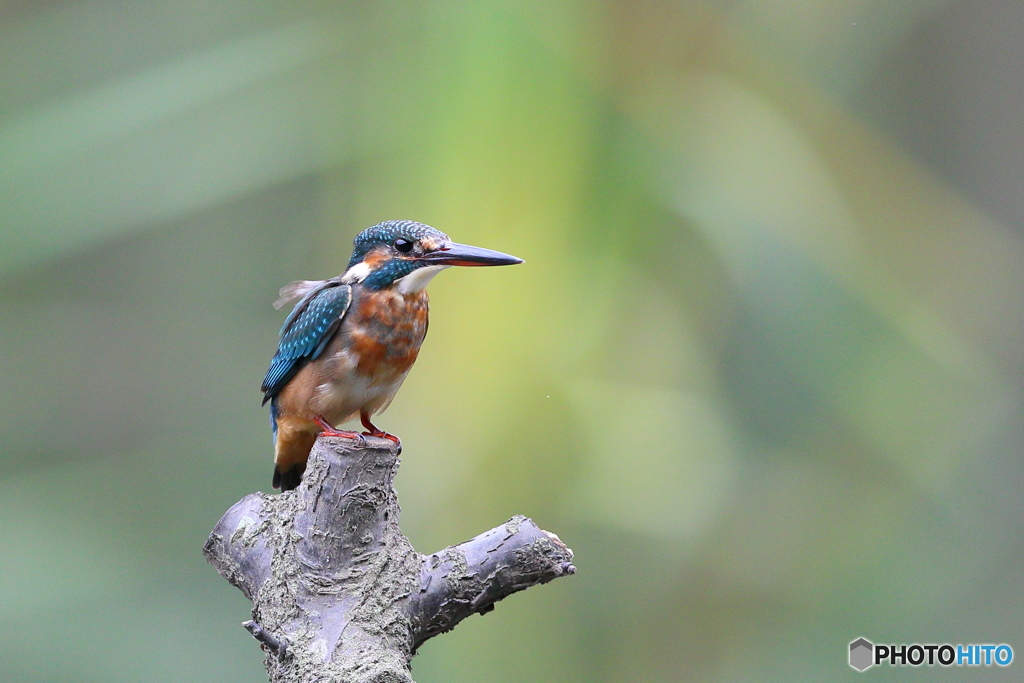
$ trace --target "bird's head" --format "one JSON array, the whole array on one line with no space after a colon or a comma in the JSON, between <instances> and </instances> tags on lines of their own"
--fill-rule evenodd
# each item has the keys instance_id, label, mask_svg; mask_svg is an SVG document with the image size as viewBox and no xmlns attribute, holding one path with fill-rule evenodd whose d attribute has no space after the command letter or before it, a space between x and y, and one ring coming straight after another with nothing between
<instances>
[{"instance_id":1,"label":"bird's head","mask_svg":"<svg viewBox=\"0 0 1024 683\"><path fill-rule=\"evenodd\" d=\"M360 282L369 289L385 289L393 286L403 293L420 292L439 271L451 266L496 266L522 263L522 259L495 251L452 242L444 233L422 223L400 220L384 221L359 233L354 241L354 251L342 280L348 283Z\"/></svg>"}]
</instances>

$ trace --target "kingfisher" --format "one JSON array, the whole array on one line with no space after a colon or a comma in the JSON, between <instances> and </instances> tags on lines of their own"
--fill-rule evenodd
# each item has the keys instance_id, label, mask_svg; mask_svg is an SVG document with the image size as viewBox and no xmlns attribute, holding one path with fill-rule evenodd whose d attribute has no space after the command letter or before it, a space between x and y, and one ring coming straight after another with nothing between
<instances>
[{"instance_id":1,"label":"kingfisher","mask_svg":"<svg viewBox=\"0 0 1024 683\"><path fill-rule=\"evenodd\" d=\"M352 255L344 273L324 281L295 281L283 287L274 306L278 309L298 299L280 330L280 342L262 384L263 404L270 402L270 419L275 441L275 465L272 486L287 491L299 485L311 448L319 435L347 437L361 443L363 435L387 438L398 444L400 439L375 427L370 418L389 406L416 359L428 328L428 297L425 289L434 276L450 266L496 266L523 263L517 257L486 249L452 242L447 235L423 223L392 219L366 229L356 236ZM358 418L367 432L340 431L334 426Z\"/></svg>"}]
</instances>

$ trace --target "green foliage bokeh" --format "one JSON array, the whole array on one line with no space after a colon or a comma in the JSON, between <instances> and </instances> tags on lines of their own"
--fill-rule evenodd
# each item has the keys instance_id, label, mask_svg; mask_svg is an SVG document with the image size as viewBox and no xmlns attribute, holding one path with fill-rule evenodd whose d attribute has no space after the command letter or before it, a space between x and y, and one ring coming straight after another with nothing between
<instances>
[{"instance_id":1,"label":"green foliage bokeh","mask_svg":"<svg viewBox=\"0 0 1024 683\"><path fill-rule=\"evenodd\" d=\"M463 241L524 257L517 268L448 271L431 284L432 322L419 362L380 425L403 438L402 526L421 552L459 542L522 512L559 535L576 551L579 575L516 596L426 646L413 663L417 681L822 681L857 675L846 666L846 643L862 635L878 642L1004 642L1021 646L1021 486L1024 248L1021 237L882 131L912 93L878 99L891 59L953 2L413 2L76 1L10 4L0 18L0 429L4 437L0 506L0 678L22 682L264 680L260 651L241 627L249 603L205 564L199 549L220 514L244 494L270 487L272 441L258 390L283 316L270 307L281 284L340 272L356 231L390 217L424 221Z\"/></svg>"}]
</instances>

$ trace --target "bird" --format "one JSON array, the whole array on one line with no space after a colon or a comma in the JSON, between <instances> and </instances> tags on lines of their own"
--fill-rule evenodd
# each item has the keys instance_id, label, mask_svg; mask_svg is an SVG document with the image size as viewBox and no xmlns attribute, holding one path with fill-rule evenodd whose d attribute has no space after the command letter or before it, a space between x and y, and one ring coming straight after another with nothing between
<instances>
[{"instance_id":1,"label":"bird","mask_svg":"<svg viewBox=\"0 0 1024 683\"><path fill-rule=\"evenodd\" d=\"M286 492L299 485L312 446L319 435L348 437L363 444L363 435L387 438L400 446L399 438L376 427L370 419L390 404L416 360L428 327L428 297L425 289L434 276L451 266L497 266L523 263L522 259L500 252L452 242L446 234L420 222L390 219L361 231L354 239L353 252L344 273L326 280L299 280L284 286L274 306L279 309L291 301L298 300L281 327L279 345L262 383L263 403L270 402L270 419L275 445L273 486ZM336 429L336 425L358 418L367 431L360 433Z\"/></svg>"}]
</instances>

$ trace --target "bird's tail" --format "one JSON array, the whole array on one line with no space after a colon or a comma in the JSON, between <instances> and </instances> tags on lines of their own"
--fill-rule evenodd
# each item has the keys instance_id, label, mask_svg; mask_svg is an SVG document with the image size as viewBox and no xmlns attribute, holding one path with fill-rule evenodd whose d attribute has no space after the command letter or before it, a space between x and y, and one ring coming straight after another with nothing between
<instances>
[{"instance_id":1,"label":"bird's tail","mask_svg":"<svg viewBox=\"0 0 1024 683\"><path fill-rule=\"evenodd\" d=\"M273 478L273 486L284 491L296 488L306 467L306 462L320 430L315 422L293 416L285 416L275 415L277 426L275 444L275 468Z\"/></svg>"},{"instance_id":2,"label":"bird's tail","mask_svg":"<svg viewBox=\"0 0 1024 683\"><path fill-rule=\"evenodd\" d=\"M275 464L272 483L274 488L280 489L284 491L296 489L300 482L305 469L305 463L293 465L290 469L283 472Z\"/></svg>"}]
</instances>

